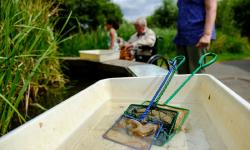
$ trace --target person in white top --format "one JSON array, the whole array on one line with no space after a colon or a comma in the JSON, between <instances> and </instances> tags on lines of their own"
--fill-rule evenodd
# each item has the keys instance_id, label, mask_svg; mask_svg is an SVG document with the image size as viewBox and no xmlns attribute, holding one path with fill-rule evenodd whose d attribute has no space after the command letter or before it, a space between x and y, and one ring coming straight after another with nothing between
<instances>
[{"instance_id":1,"label":"person in white top","mask_svg":"<svg viewBox=\"0 0 250 150\"><path fill-rule=\"evenodd\" d=\"M132 50L138 50L138 48L147 46L149 47L153 47L155 43L156 39L156 36L153 30L152 30L147 27L147 23L145 18L141 17L140 17L136 19L134 23L134 26L136 30L136 33L133 34L128 41L123 47L123 51L132 52Z\"/></svg>"},{"instance_id":2,"label":"person in white top","mask_svg":"<svg viewBox=\"0 0 250 150\"><path fill-rule=\"evenodd\" d=\"M119 28L119 24L112 19L108 19L106 24L106 28L108 31L108 43L109 49L116 51L120 51L119 50L118 38L116 30Z\"/></svg>"}]
</instances>

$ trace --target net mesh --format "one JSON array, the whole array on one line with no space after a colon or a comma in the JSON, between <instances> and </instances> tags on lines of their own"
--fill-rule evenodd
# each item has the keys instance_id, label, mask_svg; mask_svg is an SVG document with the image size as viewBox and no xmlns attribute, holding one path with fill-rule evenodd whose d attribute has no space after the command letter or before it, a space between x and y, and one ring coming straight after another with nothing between
<instances>
[{"instance_id":1,"label":"net mesh","mask_svg":"<svg viewBox=\"0 0 250 150\"><path fill-rule=\"evenodd\" d=\"M155 139L153 144L160 146L164 145L167 142L178 132L187 117L189 113L188 109L171 106L167 105L155 104L154 105L150 110L145 120L149 122L161 121L163 123L163 127L159 133L159 136ZM146 109L149 103L149 100L142 105L131 104L125 112L126 115L134 116L132 117L138 118Z\"/></svg>"},{"instance_id":2,"label":"net mesh","mask_svg":"<svg viewBox=\"0 0 250 150\"><path fill-rule=\"evenodd\" d=\"M105 138L113 141L120 144L126 145L133 148L138 149L149 149L152 144L160 146L164 145L167 142L177 133L187 117L189 110L187 109L166 105L155 104L151 107L149 112L143 121L139 119L140 117L145 111L148 106L149 102L147 101L142 104L144 105L133 104L129 105L129 106L124 113L114 124L103 136Z\"/></svg>"},{"instance_id":3,"label":"net mesh","mask_svg":"<svg viewBox=\"0 0 250 150\"><path fill-rule=\"evenodd\" d=\"M173 131L177 117L178 117L178 112L173 110L168 110L163 108L157 107L151 107L146 117L142 120L139 119L140 117L145 111L148 105L143 105L131 104L124 113L114 124L103 136L105 138L124 145L137 149L149 149L152 144L160 145L167 140Z\"/></svg>"},{"instance_id":4,"label":"net mesh","mask_svg":"<svg viewBox=\"0 0 250 150\"><path fill-rule=\"evenodd\" d=\"M144 120L146 122L162 122L163 124L163 128L165 128L165 132L169 133L173 130L177 116L178 116L178 112L171 110L169 110L157 107L151 107L151 108L149 112ZM139 119L139 118L145 111L147 107L147 105L141 105L131 104L127 109L124 114L127 116L131 116L135 118Z\"/></svg>"},{"instance_id":5,"label":"net mesh","mask_svg":"<svg viewBox=\"0 0 250 150\"><path fill-rule=\"evenodd\" d=\"M175 131L179 130L184 122L188 115L190 110L189 110L185 108L177 107L168 105L158 104L157 103L157 107L164 109L176 111L178 112L178 116L176 120L175 126L173 131ZM144 105L148 105L149 103L149 101L147 101L142 104Z\"/></svg>"},{"instance_id":6,"label":"net mesh","mask_svg":"<svg viewBox=\"0 0 250 150\"><path fill-rule=\"evenodd\" d=\"M152 143L159 133L159 130L158 130L161 125L157 123L145 122L147 123L142 123L134 119L129 118L124 115L122 115L114 124L103 136L105 138L117 143L125 145L135 149L146 150L150 149L150 148L153 143Z\"/></svg>"}]
</instances>

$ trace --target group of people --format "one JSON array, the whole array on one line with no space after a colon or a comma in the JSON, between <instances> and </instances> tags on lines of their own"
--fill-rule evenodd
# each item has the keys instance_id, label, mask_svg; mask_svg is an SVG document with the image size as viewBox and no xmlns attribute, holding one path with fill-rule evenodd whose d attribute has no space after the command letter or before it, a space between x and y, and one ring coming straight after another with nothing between
<instances>
[{"instance_id":1,"label":"group of people","mask_svg":"<svg viewBox=\"0 0 250 150\"><path fill-rule=\"evenodd\" d=\"M209 47L211 40L215 40L215 23L217 4L217 0L178 0L177 3L178 8L177 29L177 34L174 40L173 40L177 47L177 55L182 55L186 57L186 61L180 68L177 72L181 74L190 73L197 67L197 63L200 57ZM147 60L151 55L151 51L156 41L156 34L151 29L147 27L147 23L145 18L140 17L135 20L134 25L136 33L132 35L128 41L124 43L122 42L119 43L118 37L116 31L118 27L115 22L107 21L106 27L109 32L109 48L116 51L120 50L120 58L128 60L137 60L141 59L143 61ZM137 56L142 56L145 58L137 58ZM142 55L137 55L141 53Z\"/></svg>"},{"instance_id":2,"label":"group of people","mask_svg":"<svg viewBox=\"0 0 250 150\"><path fill-rule=\"evenodd\" d=\"M152 30L147 27L147 23L145 18L141 17L140 17L135 20L134 24L135 30L136 28L136 33L133 34L127 42L125 42L121 39L118 39L115 26L116 26L116 22L113 22L110 20L107 21L106 27L109 32L109 49L116 50L114 51L120 50L120 59L131 60L136 59L134 60L140 61L139 59L141 59L141 61L143 61L147 60L151 55L150 50L151 52L151 49L154 45L156 40L156 36L153 30ZM137 57L139 53L142 54L143 58L135 58Z\"/></svg>"}]
</instances>

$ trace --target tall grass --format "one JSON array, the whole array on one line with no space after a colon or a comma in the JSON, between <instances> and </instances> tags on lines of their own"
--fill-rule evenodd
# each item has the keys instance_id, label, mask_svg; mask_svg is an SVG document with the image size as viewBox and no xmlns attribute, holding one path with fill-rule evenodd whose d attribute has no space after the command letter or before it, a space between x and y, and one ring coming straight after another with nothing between
<instances>
[{"instance_id":1,"label":"tall grass","mask_svg":"<svg viewBox=\"0 0 250 150\"><path fill-rule=\"evenodd\" d=\"M54 27L49 18L53 3L51 2L43 2L43 0L1 0L0 11L0 134L2 135L14 127L16 123L23 123L29 118L28 114L29 106L32 104L36 104L36 98L39 92L48 90L51 87L62 87L65 81L61 73L59 63L56 57L58 55L57 48L58 39L53 30Z\"/></svg>"},{"instance_id":2,"label":"tall grass","mask_svg":"<svg viewBox=\"0 0 250 150\"><path fill-rule=\"evenodd\" d=\"M108 35L104 28L100 26L101 27L98 27L97 31L93 32L86 32L84 33L80 32L76 34L71 36L64 42L59 45L59 49L61 54L64 56L79 56L79 50L83 50L100 49L108 49Z\"/></svg>"}]
</instances>

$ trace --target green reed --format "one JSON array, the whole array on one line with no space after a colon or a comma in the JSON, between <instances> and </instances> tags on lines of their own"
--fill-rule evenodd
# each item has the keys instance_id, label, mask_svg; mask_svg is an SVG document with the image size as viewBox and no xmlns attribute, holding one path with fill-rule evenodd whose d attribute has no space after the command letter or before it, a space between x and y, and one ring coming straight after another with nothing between
<instances>
[{"instance_id":1,"label":"green reed","mask_svg":"<svg viewBox=\"0 0 250 150\"><path fill-rule=\"evenodd\" d=\"M45 91L52 87L63 87L65 81L60 69L58 58L57 45L59 41L58 37L53 31L54 27L50 20L51 12L57 7L53 8L53 2L45 2L42 0L0 0L0 135L4 134L15 126L14 123L24 123L28 118L28 109L31 104L36 103L36 98L39 94L40 91Z\"/></svg>"}]
</instances>

